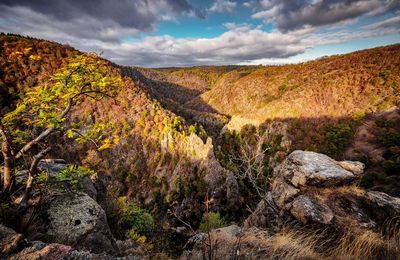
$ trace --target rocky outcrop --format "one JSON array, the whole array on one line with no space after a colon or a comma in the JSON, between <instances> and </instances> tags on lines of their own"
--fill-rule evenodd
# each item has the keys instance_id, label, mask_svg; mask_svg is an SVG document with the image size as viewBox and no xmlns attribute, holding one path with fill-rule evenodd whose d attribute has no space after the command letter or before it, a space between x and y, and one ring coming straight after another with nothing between
<instances>
[{"instance_id":1,"label":"rocky outcrop","mask_svg":"<svg viewBox=\"0 0 400 260\"><path fill-rule=\"evenodd\" d=\"M236 176L232 173L230 173L226 179L224 186L225 186L226 190L227 205L229 209L233 210L237 210L240 206L240 192L239 187Z\"/></svg>"},{"instance_id":2,"label":"rocky outcrop","mask_svg":"<svg viewBox=\"0 0 400 260\"><path fill-rule=\"evenodd\" d=\"M279 167L276 171L274 175L284 179L285 182L297 188L303 186L330 187L350 183L355 180L362 172L364 167L363 163L346 161L342 162L338 162L323 154L304 151L293 151Z\"/></svg>"},{"instance_id":3,"label":"rocky outcrop","mask_svg":"<svg viewBox=\"0 0 400 260\"><path fill-rule=\"evenodd\" d=\"M267 192L266 196L261 201L257 206L256 210L247 218L244 224L245 228L255 227L265 229L272 233L277 232L281 223L278 209L274 201L270 192Z\"/></svg>"},{"instance_id":4,"label":"rocky outcrop","mask_svg":"<svg viewBox=\"0 0 400 260\"><path fill-rule=\"evenodd\" d=\"M21 251L16 254L9 257L10 260L29 260L50 259L66 259L70 254L73 249L69 246L64 245L60 244L46 244L38 241L32 243Z\"/></svg>"},{"instance_id":5,"label":"rocky outcrop","mask_svg":"<svg viewBox=\"0 0 400 260\"><path fill-rule=\"evenodd\" d=\"M65 160L61 159L43 159L39 161L38 165L38 169L41 171L46 171L50 176L54 176L55 175L61 171L67 169L70 165L67 164Z\"/></svg>"},{"instance_id":6,"label":"rocky outcrop","mask_svg":"<svg viewBox=\"0 0 400 260\"><path fill-rule=\"evenodd\" d=\"M290 212L295 218L299 220L305 224L311 222L316 222L324 224L330 224L333 218L333 214L329 207L325 206L326 205L316 203L313 199L305 195L300 195L294 199Z\"/></svg>"},{"instance_id":7,"label":"rocky outcrop","mask_svg":"<svg viewBox=\"0 0 400 260\"><path fill-rule=\"evenodd\" d=\"M53 178L62 171L68 169L74 165L69 164L68 165L64 159L41 159L38 164L38 170L41 171L46 172L49 178ZM82 190L84 192L97 201L98 192L96 186L102 183L92 181L92 176L85 176L81 178ZM21 170L16 173L16 182L21 184L27 181L28 175L28 170ZM21 199L20 197L16 199L17 201Z\"/></svg>"},{"instance_id":8,"label":"rocky outcrop","mask_svg":"<svg viewBox=\"0 0 400 260\"><path fill-rule=\"evenodd\" d=\"M102 245L95 244L91 247L99 246L98 250L89 250L82 248L79 249L79 246L73 246L60 243L45 243L41 241L31 240L24 238L24 236L7 227L0 224L0 259L19 260L47 260L64 259L85 260L89 259L96 260L110 260L117 259L121 260L128 259L132 260L147 259L147 251L142 248L138 243L131 240L117 241L115 242L117 251L112 254L103 251Z\"/></svg>"},{"instance_id":9,"label":"rocky outcrop","mask_svg":"<svg viewBox=\"0 0 400 260\"><path fill-rule=\"evenodd\" d=\"M363 172L364 166L361 162L341 161L336 161L325 155L307 151L294 151L284 160L282 164L275 168L269 197L260 202L257 209L245 222L246 227L254 226L264 228L277 227L276 218L284 221L293 219L307 225L330 225L336 228L352 225L364 228L377 228L389 219L400 215L400 199L392 197L382 192L368 192L357 187L354 183L359 180Z\"/></svg>"},{"instance_id":10,"label":"rocky outcrop","mask_svg":"<svg viewBox=\"0 0 400 260\"><path fill-rule=\"evenodd\" d=\"M126 260L132 260L149 259L143 255L132 254L128 255L120 256L111 255L106 253L94 253L87 251L78 250L70 246L65 245L56 243L49 244L38 241L27 242L27 246L20 251L14 254L9 255L7 259L12 260L54 260L58 259L73 260Z\"/></svg>"},{"instance_id":11,"label":"rocky outcrop","mask_svg":"<svg viewBox=\"0 0 400 260\"><path fill-rule=\"evenodd\" d=\"M16 233L15 231L1 224L0 225L0 258L8 254L12 253L16 250L23 244L23 240L24 236L21 234Z\"/></svg>"},{"instance_id":12,"label":"rocky outcrop","mask_svg":"<svg viewBox=\"0 0 400 260\"><path fill-rule=\"evenodd\" d=\"M110 230L107 221L106 215L104 211L97 202L85 193L65 193L54 198L51 202L47 211L49 222L49 227L47 234L54 238L54 241L61 243L91 250L91 251L96 252L99 250L107 252L112 252L115 250L112 239Z\"/></svg>"}]
</instances>

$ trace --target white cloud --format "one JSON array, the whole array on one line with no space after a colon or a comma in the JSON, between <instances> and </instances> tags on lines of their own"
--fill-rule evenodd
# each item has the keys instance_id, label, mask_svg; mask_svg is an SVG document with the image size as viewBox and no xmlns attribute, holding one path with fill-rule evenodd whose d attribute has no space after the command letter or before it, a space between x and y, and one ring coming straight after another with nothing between
<instances>
[{"instance_id":1,"label":"white cloud","mask_svg":"<svg viewBox=\"0 0 400 260\"><path fill-rule=\"evenodd\" d=\"M213 4L210 9L211 12L218 12L222 13L233 12L237 5L237 3L229 0L216 0Z\"/></svg>"},{"instance_id":2,"label":"white cloud","mask_svg":"<svg viewBox=\"0 0 400 260\"><path fill-rule=\"evenodd\" d=\"M399 12L399 16L392 17L382 21L378 22L365 26L364 25L364 29L373 29L386 28L393 27L400 28L400 14Z\"/></svg>"},{"instance_id":3,"label":"white cloud","mask_svg":"<svg viewBox=\"0 0 400 260\"><path fill-rule=\"evenodd\" d=\"M75 37L79 37L83 39L95 39L103 41L118 41L122 38L134 35L140 32L149 32L154 30L157 23L161 21L171 21L183 15L191 15L200 18L204 18L205 14L200 10L192 6L185 0L151 0L153 1L143 0L107 1L99 0L88 1L78 0L52 0L47 3L30 0L0 0L0 29L7 32L22 33L29 33L33 35L48 35L62 33Z\"/></svg>"},{"instance_id":4,"label":"white cloud","mask_svg":"<svg viewBox=\"0 0 400 260\"><path fill-rule=\"evenodd\" d=\"M260 19L267 23L274 23L280 31L287 31L299 29L308 26L316 27L326 25L332 25L353 20L366 15L376 15L395 11L400 9L400 0L337 0L333 1L329 0L305 0L301 1L283 0L259 0L257 11L252 16L253 19Z\"/></svg>"},{"instance_id":5,"label":"white cloud","mask_svg":"<svg viewBox=\"0 0 400 260\"><path fill-rule=\"evenodd\" d=\"M248 24L225 23L226 32L212 38L176 38L167 35L149 36L140 39L131 37L141 32L137 28L123 26L120 22L108 19L100 21L95 17L89 15L78 17L72 20L64 19L57 19L26 7L18 6L10 7L0 4L0 10L2 14L0 20L0 31L10 32L67 43L83 51L89 51L104 52L105 57L119 64L153 67L203 65L218 65L250 63L256 64L296 60L299 55L314 47L319 45L339 43L356 39L360 39L400 33L399 18L396 16L361 28L357 30L344 27L331 27L327 30L321 30L317 27L306 24L299 29L284 32L274 29L268 32L264 31L261 26L254 27ZM156 19L170 20L174 17L167 14ZM267 12L279 14L272 6ZM269 2L274 0L258 2L268 7ZM150 5L150 12L155 12L156 6ZM120 39L133 39L129 41ZM191 15L195 15L193 9ZM159 2L168 3L163 0Z\"/></svg>"}]
</instances>

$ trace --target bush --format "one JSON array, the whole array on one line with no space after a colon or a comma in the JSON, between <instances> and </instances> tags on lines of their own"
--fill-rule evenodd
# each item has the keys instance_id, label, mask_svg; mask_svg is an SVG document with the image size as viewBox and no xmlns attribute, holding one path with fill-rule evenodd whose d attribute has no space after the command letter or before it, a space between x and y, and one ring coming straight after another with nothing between
<instances>
[{"instance_id":1,"label":"bush","mask_svg":"<svg viewBox=\"0 0 400 260\"><path fill-rule=\"evenodd\" d=\"M396 146L400 146L400 132L388 131L390 132L387 132L380 137L378 141L383 145L386 147Z\"/></svg>"},{"instance_id":2,"label":"bush","mask_svg":"<svg viewBox=\"0 0 400 260\"><path fill-rule=\"evenodd\" d=\"M139 243L140 244L145 244L145 243L147 239L146 237L138 234L135 229L132 229L128 230L125 234L125 236L129 239L131 239Z\"/></svg>"},{"instance_id":3,"label":"bush","mask_svg":"<svg viewBox=\"0 0 400 260\"><path fill-rule=\"evenodd\" d=\"M82 179L87 176L89 176L94 173L93 171L87 168L83 167L78 167L71 165L71 166L63 170L62 170L55 175L55 178L56 182L61 183L68 183L74 190L81 191L83 188ZM42 173L39 177L39 181L43 179L43 176Z\"/></svg>"},{"instance_id":4,"label":"bush","mask_svg":"<svg viewBox=\"0 0 400 260\"><path fill-rule=\"evenodd\" d=\"M368 172L363 175L361 180L360 185L365 188L370 188L374 186L375 184L375 182L381 182L385 180L387 174L379 172Z\"/></svg>"},{"instance_id":5,"label":"bush","mask_svg":"<svg viewBox=\"0 0 400 260\"><path fill-rule=\"evenodd\" d=\"M209 213L204 215L199 227L199 229L203 232L208 232L209 230L219 228L224 227L228 225L227 221L222 217L220 215L218 212L209 212Z\"/></svg>"},{"instance_id":6,"label":"bush","mask_svg":"<svg viewBox=\"0 0 400 260\"><path fill-rule=\"evenodd\" d=\"M153 227L153 219L150 213L146 210L141 208L135 204L130 202L121 202L122 205L120 209L118 223L125 228L130 229L129 233L135 232L140 235L144 235L150 233Z\"/></svg>"},{"instance_id":7,"label":"bush","mask_svg":"<svg viewBox=\"0 0 400 260\"><path fill-rule=\"evenodd\" d=\"M8 226L13 226L17 220L17 212L10 207L7 203L0 203L0 223L5 225Z\"/></svg>"},{"instance_id":8,"label":"bush","mask_svg":"<svg viewBox=\"0 0 400 260\"><path fill-rule=\"evenodd\" d=\"M388 175L395 175L400 173L400 159L396 159L398 160L385 160L382 164L383 167L385 171Z\"/></svg>"},{"instance_id":9,"label":"bush","mask_svg":"<svg viewBox=\"0 0 400 260\"><path fill-rule=\"evenodd\" d=\"M350 141L353 135L353 130L351 126L346 123L342 123L338 125L333 125L331 124L326 127L326 132L325 136L326 140L326 147L322 151L330 156L337 156L344 151L349 144Z\"/></svg>"}]
</instances>

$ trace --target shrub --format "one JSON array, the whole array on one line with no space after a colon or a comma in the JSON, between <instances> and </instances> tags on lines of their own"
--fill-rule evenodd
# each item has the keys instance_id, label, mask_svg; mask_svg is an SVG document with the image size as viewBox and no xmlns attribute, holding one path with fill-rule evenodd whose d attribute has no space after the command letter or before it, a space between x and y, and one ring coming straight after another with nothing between
<instances>
[{"instance_id":1,"label":"shrub","mask_svg":"<svg viewBox=\"0 0 400 260\"><path fill-rule=\"evenodd\" d=\"M283 95L289 88L286 84L283 84L279 86L278 89L279 95Z\"/></svg>"},{"instance_id":2,"label":"shrub","mask_svg":"<svg viewBox=\"0 0 400 260\"><path fill-rule=\"evenodd\" d=\"M398 160L385 160L382 164L383 167L386 173L389 175L399 174L400 170L400 159L396 159Z\"/></svg>"},{"instance_id":3,"label":"shrub","mask_svg":"<svg viewBox=\"0 0 400 260\"><path fill-rule=\"evenodd\" d=\"M322 151L330 156L337 156L342 152L343 152L348 145L353 135L353 130L351 126L346 123L342 123L338 125L332 125L334 124L327 125L326 130L325 139L326 137L326 147Z\"/></svg>"},{"instance_id":4,"label":"shrub","mask_svg":"<svg viewBox=\"0 0 400 260\"><path fill-rule=\"evenodd\" d=\"M153 219L150 213L146 210L141 208L135 204L130 202L123 202L120 209L118 223L122 226L130 229L129 233L135 232L140 235L144 235L149 233L152 229L153 225Z\"/></svg>"},{"instance_id":5,"label":"shrub","mask_svg":"<svg viewBox=\"0 0 400 260\"><path fill-rule=\"evenodd\" d=\"M67 183L74 189L77 190L83 190L82 179L85 177L90 175L94 173L93 171L87 168L83 167L77 167L73 165L69 167L63 170L62 170L55 175L56 182Z\"/></svg>"},{"instance_id":6,"label":"shrub","mask_svg":"<svg viewBox=\"0 0 400 260\"><path fill-rule=\"evenodd\" d=\"M396 123L394 120L389 120L384 118L380 118L376 120L375 123L378 127L385 128L390 128L395 127Z\"/></svg>"},{"instance_id":7,"label":"shrub","mask_svg":"<svg viewBox=\"0 0 400 260\"><path fill-rule=\"evenodd\" d=\"M361 180L360 185L365 188L370 188L374 186L375 182L384 181L386 177L386 175L385 173L377 172L368 172L363 175Z\"/></svg>"},{"instance_id":8,"label":"shrub","mask_svg":"<svg viewBox=\"0 0 400 260\"><path fill-rule=\"evenodd\" d=\"M129 239L131 239L139 243L140 244L145 244L145 243L147 239L146 237L138 234L135 229L132 229L128 230L125 234L125 236Z\"/></svg>"},{"instance_id":9,"label":"shrub","mask_svg":"<svg viewBox=\"0 0 400 260\"><path fill-rule=\"evenodd\" d=\"M396 146L400 146L400 132L396 132L390 131L391 132L387 132L382 136L380 137L378 141L383 145L387 147Z\"/></svg>"},{"instance_id":10,"label":"shrub","mask_svg":"<svg viewBox=\"0 0 400 260\"><path fill-rule=\"evenodd\" d=\"M228 225L227 221L217 212L209 212L209 213L204 215L199 227L199 229L203 232L208 232L209 230L219 228L224 227Z\"/></svg>"},{"instance_id":11,"label":"shrub","mask_svg":"<svg viewBox=\"0 0 400 260\"><path fill-rule=\"evenodd\" d=\"M5 225L8 226L12 226L17 219L17 213L6 203L0 203L0 223Z\"/></svg>"}]
</instances>

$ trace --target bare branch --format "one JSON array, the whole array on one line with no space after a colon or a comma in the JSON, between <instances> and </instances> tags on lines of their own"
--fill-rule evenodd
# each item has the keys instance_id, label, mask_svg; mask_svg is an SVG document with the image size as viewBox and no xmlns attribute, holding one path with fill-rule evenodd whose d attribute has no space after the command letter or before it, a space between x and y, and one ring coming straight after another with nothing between
<instances>
[{"instance_id":1,"label":"bare branch","mask_svg":"<svg viewBox=\"0 0 400 260\"><path fill-rule=\"evenodd\" d=\"M26 185L24 194L22 198L19 206L19 210L20 212L25 210L28 206L28 202L30 195L30 193L32 189L34 177L36 176L37 172L37 166L40 160L45 157L46 154L50 152L51 148L52 147L47 147L47 148L43 150L34 156L28 173L28 179Z\"/></svg>"},{"instance_id":2,"label":"bare branch","mask_svg":"<svg viewBox=\"0 0 400 260\"><path fill-rule=\"evenodd\" d=\"M72 129L72 131L80 136L85 139L92 142L95 146L97 148L99 148L99 146L95 140L86 136L85 136L78 131L74 129Z\"/></svg>"},{"instance_id":3,"label":"bare branch","mask_svg":"<svg viewBox=\"0 0 400 260\"><path fill-rule=\"evenodd\" d=\"M54 127L50 127L45 130L38 136L29 142L23 147L20 150L16 155L15 158L17 160L19 159L34 146L43 140L52 133L55 129ZM70 111L73 105L73 100L70 100L68 104L61 114L60 113L60 117L61 119L65 117Z\"/></svg>"}]
</instances>

